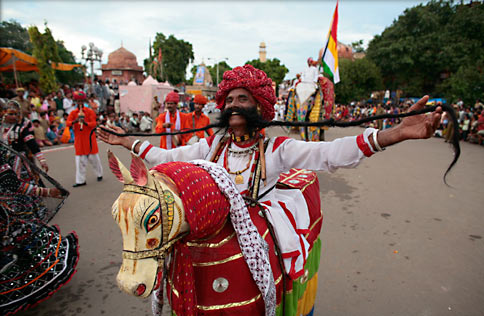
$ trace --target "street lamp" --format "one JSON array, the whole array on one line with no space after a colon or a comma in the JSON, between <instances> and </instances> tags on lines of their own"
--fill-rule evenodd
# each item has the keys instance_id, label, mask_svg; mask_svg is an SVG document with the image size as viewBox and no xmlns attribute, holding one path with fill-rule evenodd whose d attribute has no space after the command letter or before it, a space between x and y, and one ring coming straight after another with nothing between
<instances>
[{"instance_id":1,"label":"street lamp","mask_svg":"<svg viewBox=\"0 0 484 316\"><path fill-rule=\"evenodd\" d=\"M211 60L215 62L216 64L216 75L217 73L216 80L216 85L218 88L219 80L219 62L223 60L227 60L228 62L228 58L224 57L226 58L222 58L221 60L217 61L217 59L213 58L208 58L208 60Z\"/></svg>"},{"instance_id":2,"label":"street lamp","mask_svg":"<svg viewBox=\"0 0 484 316\"><path fill-rule=\"evenodd\" d=\"M94 45L95 44L91 42L87 45L89 45L89 50L84 44L81 48L81 58L85 60L87 62L85 63L90 62L91 70L91 87L93 90L94 80L94 62L97 61L101 62L102 54L103 56L103 51ZM86 56L84 55L85 53L86 51Z\"/></svg>"}]
</instances>

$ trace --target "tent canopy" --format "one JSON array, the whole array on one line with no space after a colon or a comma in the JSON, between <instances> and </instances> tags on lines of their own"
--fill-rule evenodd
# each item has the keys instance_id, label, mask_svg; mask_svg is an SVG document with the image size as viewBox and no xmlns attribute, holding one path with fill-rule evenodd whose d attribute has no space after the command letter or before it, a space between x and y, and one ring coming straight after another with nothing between
<instances>
[{"instance_id":1,"label":"tent canopy","mask_svg":"<svg viewBox=\"0 0 484 316\"><path fill-rule=\"evenodd\" d=\"M39 71L37 64L37 59L32 56L15 49L11 48L0 47L0 72L9 71L18 71L22 72L31 71ZM53 69L57 70L66 71L70 71L76 67L82 67L82 64L76 64L54 63L54 61L51 65Z\"/></svg>"}]
</instances>

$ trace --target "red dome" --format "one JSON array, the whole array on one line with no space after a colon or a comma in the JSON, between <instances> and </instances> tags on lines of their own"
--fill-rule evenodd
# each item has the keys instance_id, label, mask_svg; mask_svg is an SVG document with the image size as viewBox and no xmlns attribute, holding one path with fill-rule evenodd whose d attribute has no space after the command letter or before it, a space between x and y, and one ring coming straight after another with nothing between
<instances>
[{"instance_id":1,"label":"red dome","mask_svg":"<svg viewBox=\"0 0 484 316\"><path fill-rule=\"evenodd\" d=\"M102 69L125 69L142 70L142 66L138 66L136 56L131 52L127 50L123 47L120 48L110 53L108 57L108 63L103 65L102 64Z\"/></svg>"}]
</instances>

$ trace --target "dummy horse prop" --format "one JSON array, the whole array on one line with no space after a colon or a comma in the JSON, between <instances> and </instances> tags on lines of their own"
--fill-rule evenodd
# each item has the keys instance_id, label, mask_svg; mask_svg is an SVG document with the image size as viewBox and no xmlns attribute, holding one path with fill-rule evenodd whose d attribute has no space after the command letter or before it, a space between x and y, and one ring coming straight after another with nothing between
<instances>
[{"instance_id":1,"label":"dummy horse prop","mask_svg":"<svg viewBox=\"0 0 484 316\"><path fill-rule=\"evenodd\" d=\"M285 272L272 227L266 218L264 206L253 202L247 207L223 168L211 163L198 161L191 163L177 162L165 163L148 170L140 158L133 156L130 171L109 151L109 165L114 174L124 185L123 191L113 205L112 214L119 226L123 237L123 262L117 277L118 286L130 295L145 298L152 294L154 314L161 314L163 298L163 278L166 284L167 297L174 315L312 315L316 293L321 245L319 235L322 223L318 180L314 172L294 169L281 175L277 188L298 189L302 191L310 213L310 227L304 232L310 246L303 273L295 279L290 279ZM263 251L268 254L266 262L269 270L259 264L261 257L253 256L257 237L264 246ZM275 290L272 296L264 285L267 280ZM241 205L233 201L242 201L243 213L234 212ZM250 237L250 224L257 236Z\"/></svg>"}]
</instances>

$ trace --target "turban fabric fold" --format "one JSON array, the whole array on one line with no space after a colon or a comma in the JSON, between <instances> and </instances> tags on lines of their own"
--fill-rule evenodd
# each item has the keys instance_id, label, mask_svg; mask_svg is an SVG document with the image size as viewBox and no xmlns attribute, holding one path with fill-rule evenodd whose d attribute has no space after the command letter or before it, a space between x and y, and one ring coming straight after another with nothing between
<instances>
[{"instance_id":1,"label":"turban fabric fold","mask_svg":"<svg viewBox=\"0 0 484 316\"><path fill-rule=\"evenodd\" d=\"M171 102L178 103L179 101L179 94L173 91L169 93L168 93L165 99L165 102Z\"/></svg>"},{"instance_id":2,"label":"turban fabric fold","mask_svg":"<svg viewBox=\"0 0 484 316\"><path fill-rule=\"evenodd\" d=\"M83 91L74 91L73 94L73 100L86 100L87 98L86 93Z\"/></svg>"},{"instance_id":3,"label":"turban fabric fold","mask_svg":"<svg viewBox=\"0 0 484 316\"><path fill-rule=\"evenodd\" d=\"M198 94L194 97L194 103L204 105L208 102L207 98L205 96Z\"/></svg>"},{"instance_id":4,"label":"turban fabric fold","mask_svg":"<svg viewBox=\"0 0 484 316\"><path fill-rule=\"evenodd\" d=\"M219 88L216 95L216 100L219 109L223 109L225 105L225 99L230 91L237 88L243 88L249 91L256 100L259 103L262 117L266 121L271 121L275 116L274 105L277 101L274 90L272 87L272 81L264 71L255 68L251 65L248 64L241 67L237 67L224 73L222 82L219 84Z\"/></svg>"}]
</instances>

